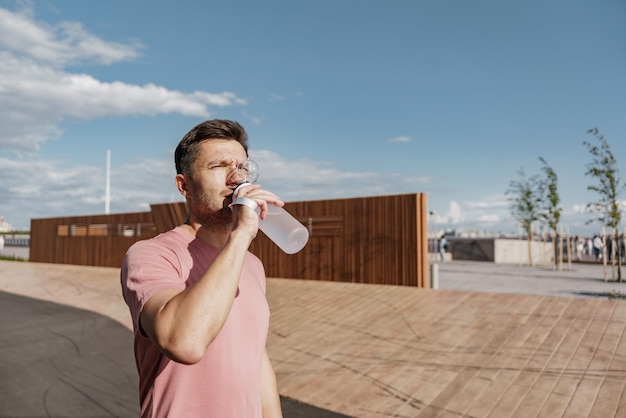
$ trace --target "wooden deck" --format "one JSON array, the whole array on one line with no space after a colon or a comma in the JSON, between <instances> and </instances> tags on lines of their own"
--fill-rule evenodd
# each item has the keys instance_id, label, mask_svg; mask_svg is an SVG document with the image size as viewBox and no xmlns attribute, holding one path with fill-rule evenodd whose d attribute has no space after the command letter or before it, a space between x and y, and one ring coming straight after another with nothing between
<instances>
[{"instance_id":1,"label":"wooden deck","mask_svg":"<svg viewBox=\"0 0 626 418\"><path fill-rule=\"evenodd\" d=\"M402 287L278 279L269 279L268 296L272 313L268 347L277 373L281 394L322 408L357 417L626 417L626 342L624 335L626 324L626 301L601 299L431 290ZM117 269L31 263L0 262L0 291L53 301L101 313L129 327L128 313L119 293L119 274Z\"/></svg>"},{"instance_id":2,"label":"wooden deck","mask_svg":"<svg viewBox=\"0 0 626 418\"><path fill-rule=\"evenodd\" d=\"M626 301L613 300L429 290L400 287L273 279L268 290L272 314L269 348L278 377L281 394L334 411L357 417L608 417L626 416L626 343L624 336L626 321Z\"/></svg>"}]
</instances>

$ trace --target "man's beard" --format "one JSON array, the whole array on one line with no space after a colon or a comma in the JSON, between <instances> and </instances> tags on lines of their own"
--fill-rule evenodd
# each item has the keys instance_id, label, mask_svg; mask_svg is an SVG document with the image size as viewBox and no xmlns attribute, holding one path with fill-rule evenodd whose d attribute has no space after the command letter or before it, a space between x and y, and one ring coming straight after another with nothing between
<instances>
[{"instance_id":1,"label":"man's beard","mask_svg":"<svg viewBox=\"0 0 626 418\"><path fill-rule=\"evenodd\" d=\"M215 212L205 211L198 213L197 212L198 220L203 227L225 226L230 226L233 221L233 216L231 208L224 208Z\"/></svg>"},{"instance_id":2,"label":"man's beard","mask_svg":"<svg viewBox=\"0 0 626 418\"><path fill-rule=\"evenodd\" d=\"M204 227L211 229L213 229L217 226L225 227L231 225L233 221L233 214L231 209L227 205L216 210L211 208L211 197L205 194L201 196L196 196L194 207L193 212L196 217L198 222Z\"/></svg>"}]
</instances>

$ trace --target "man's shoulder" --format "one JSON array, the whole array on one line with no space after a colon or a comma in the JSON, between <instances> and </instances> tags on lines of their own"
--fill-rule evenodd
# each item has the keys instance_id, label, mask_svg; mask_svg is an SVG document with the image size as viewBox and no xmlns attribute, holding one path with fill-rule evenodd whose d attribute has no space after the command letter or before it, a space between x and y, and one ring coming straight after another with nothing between
<instances>
[{"instance_id":1,"label":"man's shoulder","mask_svg":"<svg viewBox=\"0 0 626 418\"><path fill-rule=\"evenodd\" d=\"M155 245L159 246L168 243L173 243L180 242L184 241L184 235L179 227L177 227L164 232L158 234L158 235L145 239L136 242L132 245L141 247L146 246L151 246Z\"/></svg>"},{"instance_id":2,"label":"man's shoulder","mask_svg":"<svg viewBox=\"0 0 626 418\"><path fill-rule=\"evenodd\" d=\"M153 237L135 242L127 249L126 257L130 257L148 252L154 254L169 253L178 249L187 247L188 243L185 239L185 236L179 228L175 228Z\"/></svg>"}]
</instances>

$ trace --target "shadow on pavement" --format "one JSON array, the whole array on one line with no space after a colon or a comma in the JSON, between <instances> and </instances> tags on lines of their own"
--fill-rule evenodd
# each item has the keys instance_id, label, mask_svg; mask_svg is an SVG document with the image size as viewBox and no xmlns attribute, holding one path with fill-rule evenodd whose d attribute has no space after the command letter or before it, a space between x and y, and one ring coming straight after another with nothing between
<instances>
[{"instance_id":1,"label":"shadow on pavement","mask_svg":"<svg viewBox=\"0 0 626 418\"><path fill-rule=\"evenodd\" d=\"M35 417L138 417L139 411L137 395L138 380L132 353L132 332L114 320L93 312L0 291L0 417L10 416ZM280 397L285 418L307 417L316 418L342 418L346 416L305 404L289 398Z\"/></svg>"},{"instance_id":2,"label":"shadow on pavement","mask_svg":"<svg viewBox=\"0 0 626 418\"><path fill-rule=\"evenodd\" d=\"M0 293L0 304L2 308L0 321L0 416L22 416L43 417L54 416L95 417L138 417L137 380L132 351L132 332L122 325L99 314L67 306L6 293Z\"/></svg>"}]
</instances>

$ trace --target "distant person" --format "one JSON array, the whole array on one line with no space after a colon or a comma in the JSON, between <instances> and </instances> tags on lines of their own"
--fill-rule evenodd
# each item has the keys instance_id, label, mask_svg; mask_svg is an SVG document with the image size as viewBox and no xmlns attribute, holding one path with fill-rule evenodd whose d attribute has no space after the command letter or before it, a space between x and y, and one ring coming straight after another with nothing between
<instances>
[{"instance_id":1,"label":"distant person","mask_svg":"<svg viewBox=\"0 0 626 418\"><path fill-rule=\"evenodd\" d=\"M585 238L585 243L584 250L586 255L593 255L593 252L592 247L593 249L592 239L588 238Z\"/></svg>"},{"instance_id":2,"label":"distant person","mask_svg":"<svg viewBox=\"0 0 626 418\"><path fill-rule=\"evenodd\" d=\"M584 238L580 236L576 236L574 244L575 246L576 255L576 259L581 262L584 249L585 242Z\"/></svg>"},{"instance_id":3,"label":"distant person","mask_svg":"<svg viewBox=\"0 0 626 418\"><path fill-rule=\"evenodd\" d=\"M199 124L184 136L175 150L176 186L187 202L188 216L185 223L154 238L136 242L128 251L122 264L121 277L123 295L132 316L134 331L134 353L139 376L139 394L142 418L181 417L242 418L276 418L282 415L275 374L265 347L269 323L269 310L265 295L266 281L263 263L247 249L258 232L259 217L254 210L242 205L231 206L233 189L243 181L237 170L248 157L247 135L240 123L224 120L210 120ZM250 185L239 192L239 196L255 201L261 209L260 216L264 219L269 204L285 205L276 195L256 185Z\"/></svg>"},{"instance_id":4,"label":"distant person","mask_svg":"<svg viewBox=\"0 0 626 418\"><path fill-rule=\"evenodd\" d=\"M1 235L0 233L0 249L1 251L4 247L5 243L4 235Z\"/></svg>"},{"instance_id":5,"label":"distant person","mask_svg":"<svg viewBox=\"0 0 626 418\"><path fill-rule=\"evenodd\" d=\"M597 235L595 235L592 242L593 242L593 253L595 257L596 261L598 261L602 259L602 253L603 243L601 238Z\"/></svg>"},{"instance_id":6,"label":"distant person","mask_svg":"<svg viewBox=\"0 0 626 418\"><path fill-rule=\"evenodd\" d=\"M448 242L445 236L446 235L442 235L439 242L439 252L441 261L444 262L445 260L445 255L446 251L448 248Z\"/></svg>"}]
</instances>

